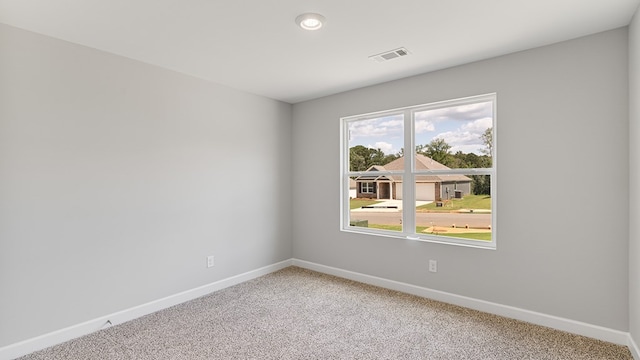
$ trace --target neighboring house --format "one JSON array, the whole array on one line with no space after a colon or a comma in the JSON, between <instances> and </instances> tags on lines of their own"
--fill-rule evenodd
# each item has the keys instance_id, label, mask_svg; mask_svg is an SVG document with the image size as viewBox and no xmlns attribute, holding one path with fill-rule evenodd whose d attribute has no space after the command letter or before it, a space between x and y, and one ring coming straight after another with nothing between
<instances>
[{"instance_id":1,"label":"neighboring house","mask_svg":"<svg viewBox=\"0 0 640 360\"><path fill-rule=\"evenodd\" d=\"M352 198L356 198L357 196L357 184L355 180L351 179L349 179L349 197Z\"/></svg>"},{"instance_id":2,"label":"neighboring house","mask_svg":"<svg viewBox=\"0 0 640 360\"><path fill-rule=\"evenodd\" d=\"M404 158L401 157L383 166L379 165L373 165L366 171L372 174L362 175L355 178L356 186L356 197L361 198L384 199L402 199L402 177L398 176L393 176L377 175L376 172L394 170L403 170L404 166ZM415 177L416 183L416 200L425 201L437 201L460 197L471 193L472 187L472 179L463 175L452 175L442 176L432 175L419 175ZM428 170L449 169L448 167L424 155L416 154L416 170Z\"/></svg>"}]
</instances>

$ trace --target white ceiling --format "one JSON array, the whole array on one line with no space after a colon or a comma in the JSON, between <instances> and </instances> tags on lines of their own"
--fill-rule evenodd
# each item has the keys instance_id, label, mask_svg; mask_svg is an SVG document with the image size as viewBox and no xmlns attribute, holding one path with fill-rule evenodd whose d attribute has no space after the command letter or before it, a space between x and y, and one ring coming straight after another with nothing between
<instances>
[{"instance_id":1,"label":"white ceiling","mask_svg":"<svg viewBox=\"0 0 640 360\"><path fill-rule=\"evenodd\" d=\"M142 61L249 92L292 103L535 47L628 25L640 0L289 0L0 0L0 22L17 27ZM303 31L294 22L296 16L305 12L319 12L327 18L325 27L316 32ZM412 55L382 63L371 61L368 56L399 47L406 47Z\"/></svg>"}]
</instances>

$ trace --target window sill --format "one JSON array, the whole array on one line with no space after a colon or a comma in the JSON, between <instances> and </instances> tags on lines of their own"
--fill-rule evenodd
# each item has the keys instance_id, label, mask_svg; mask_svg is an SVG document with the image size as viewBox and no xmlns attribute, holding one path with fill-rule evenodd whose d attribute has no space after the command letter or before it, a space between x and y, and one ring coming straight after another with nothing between
<instances>
[{"instance_id":1,"label":"window sill","mask_svg":"<svg viewBox=\"0 0 640 360\"><path fill-rule=\"evenodd\" d=\"M342 228L341 231L363 235L387 237L392 238L410 241L459 246L487 250L497 250L495 240L491 242L467 240L449 237L424 235L407 235L403 233L381 230L368 230L366 231L358 230L357 227L350 226L349 228Z\"/></svg>"}]
</instances>

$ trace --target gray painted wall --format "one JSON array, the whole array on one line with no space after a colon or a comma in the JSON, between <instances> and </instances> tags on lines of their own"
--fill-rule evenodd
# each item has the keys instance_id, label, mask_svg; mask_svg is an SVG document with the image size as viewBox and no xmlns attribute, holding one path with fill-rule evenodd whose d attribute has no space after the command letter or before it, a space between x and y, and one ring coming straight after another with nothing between
<instances>
[{"instance_id":1,"label":"gray painted wall","mask_svg":"<svg viewBox=\"0 0 640 360\"><path fill-rule=\"evenodd\" d=\"M290 106L105 53L0 25L0 347L293 257L630 332L640 345L640 235L621 209L630 206L630 220L639 218L640 110L638 101L630 101L630 143L625 140L627 125L627 31L623 29L294 105L293 125ZM498 250L491 251L340 233L338 183L326 183L327 176L338 179L338 117L489 92L498 91ZM629 99L639 98L640 26L637 13L629 33ZM524 207L519 200L523 189L537 189L539 179L550 176L573 185L562 199L549 199L543 191L535 192ZM603 183L631 191L630 203L625 196L601 198L594 190ZM305 189L315 186L337 194L310 200ZM265 173L261 181L234 175L248 169ZM439 273L427 273L427 259L439 259ZM216 254L216 268L205 269L205 255ZM292 244L290 220L294 220ZM293 213L290 208L293 185Z\"/></svg>"},{"instance_id":2,"label":"gray painted wall","mask_svg":"<svg viewBox=\"0 0 640 360\"><path fill-rule=\"evenodd\" d=\"M0 25L0 343L1 347L281 261L291 258L291 106L99 51ZM206 255L216 256L216 267L206 269Z\"/></svg>"},{"instance_id":3,"label":"gray painted wall","mask_svg":"<svg viewBox=\"0 0 640 360\"><path fill-rule=\"evenodd\" d=\"M629 179L628 124L628 76L627 29L623 28L570 41L297 104L293 106L293 253L296 258L331 266L624 331L628 331L628 257L629 221L627 216ZM497 91L497 169L497 251L339 232L339 117L462 97ZM549 180L568 186L560 198L557 191L539 185ZM327 195L309 199L308 188L322 188ZM438 259L438 274L427 272L428 259ZM616 188L619 196L607 196Z\"/></svg>"},{"instance_id":4,"label":"gray painted wall","mask_svg":"<svg viewBox=\"0 0 640 360\"><path fill-rule=\"evenodd\" d=\"M640 346L640 231L639 227L640 211L640 98L640 8L635 14L634 19L629 28L629 65L630 131L630 214L629 279L630 329L632 337L637 345Z\"/></svg>"}]
</instances>

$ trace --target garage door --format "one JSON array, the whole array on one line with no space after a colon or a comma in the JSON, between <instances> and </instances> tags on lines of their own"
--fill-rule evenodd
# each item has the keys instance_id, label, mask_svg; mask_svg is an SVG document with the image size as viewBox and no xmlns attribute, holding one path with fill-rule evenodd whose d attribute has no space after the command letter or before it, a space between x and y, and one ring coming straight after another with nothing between
<instances>
[{"instance_id":1,"label":"garage door","mask_svg":"<svg viewBox=\"0 0 640 360\"><path fill-rule=\"evenodd\" d=\"M416 200L427 201L434 201L435 199L435 184L433 183L420 183L416 184Z\"/></svg>"}]
</instances>

